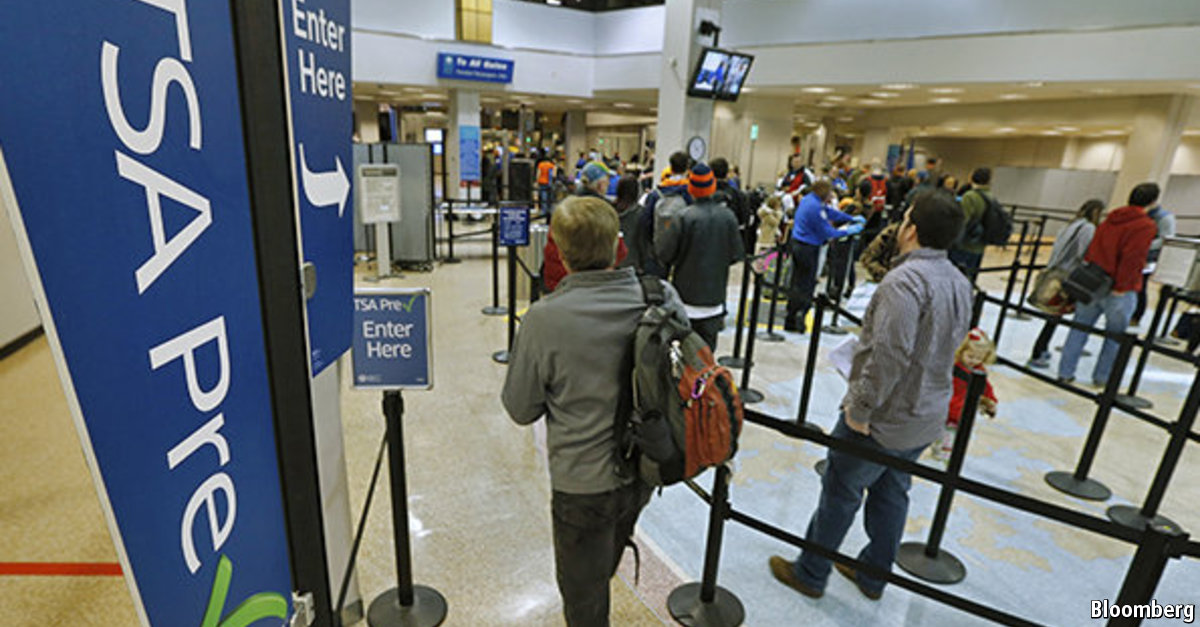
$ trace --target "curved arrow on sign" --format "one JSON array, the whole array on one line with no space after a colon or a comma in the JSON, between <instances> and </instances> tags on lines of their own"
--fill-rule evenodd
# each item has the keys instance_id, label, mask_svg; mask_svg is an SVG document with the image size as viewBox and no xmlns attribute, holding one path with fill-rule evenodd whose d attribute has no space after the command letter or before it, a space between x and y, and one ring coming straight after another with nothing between
<instances>
[{"instance_id":1,"label":"curved arrow on sign","mask_svg":"<svg viewBox=\"0 0 1200 627\"><path fill-rule=\"evenodd\" d=\"M305 154L304 143L299 143L299 150L302 169L302 184L307 201L316 207L330 206L336 204L338 208L339 219L342 216L350 189L350 183L344 171L340 157L335 157L336 165L336 171L314 173L308 166Z\"/></svg>"}]
</instances>

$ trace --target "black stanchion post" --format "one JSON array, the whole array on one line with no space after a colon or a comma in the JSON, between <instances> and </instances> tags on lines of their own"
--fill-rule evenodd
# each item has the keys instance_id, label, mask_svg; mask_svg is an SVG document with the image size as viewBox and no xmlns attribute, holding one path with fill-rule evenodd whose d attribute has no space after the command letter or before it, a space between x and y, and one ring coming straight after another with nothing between
<instances>
[{"instance_id":1,"label":"black stanchion post","mask_svg":"<svg viewBox=\"0 0 1200 627\"><path fill-rule=\"evenodd\" d=\"M382 593L370 604L368 612L368 626L373 627L435 627L443 622L447 613L447 602L435 588L413 584L409 535L407 498L403 434L403 416L404 406L401 392L392 390L384 393L383 408L386 420L390 470L395 552L398 586Z\"/></svg>"},{"instance_id":2,"label":"black stanchion post","mask_svg":"<svg viewBox=\"0 0 1200 627\"><path fill-rule=\"evenodd\" d=\"M454 201L445 194L443 194L447 209L446 217L447 229L447 237L448 255L443 261L444 263L455 264L460 263L461 259L455 257L454 252L454 235L453 228L455 220L454 215Z\"/></svg>"},{"instance_id":3,"label":"black stanchion post","mask_svg":"<svg viewBox=\"0 0 1200 627\"><path fill-rule=\"evenodd\" d=\"M832 245L845 245L848 247L847 252L847 264L844 270L842 282L835 282L836 293L832 296L833 304L833 311L830 325L826 326L823 330L826 333L834 335L844 335L849 332L838 324L838 316L845 284L848 280L854 263L854 257L853 253L854 241L857 236L852 236L836 243ZM831 270L829 279L833 281L834 275Z\"/></svg>"},{"instance_id":4,"label":"black stanchion post","mask_svg":"<svg viewBox=\"0 0 1200 627\"><path fill-rule=\"evenodd\" d=\"M925 543L907 542L900 545L896 561L904 570L921 579L935 583L950 584L961 582L966 576L966 568L959 559L940 548L955 492L954 484L943 484L939 497L929 535ZM946 472L951 480L959 478L973 426L976 412L986 384L986 375L981 372L972 372L968 384L967 393Z\"/></svg>"},{"instance_id":5,"label":"black stanchion post","mask_svg":"<svg viewBox=\"0 0 1200 627\"><path fill-rule=\"evenodd\" d=\"M821 336L821 325L824 317L825 301L824 296L818 296L816 300L813 321L812 333L810 338L807 359L803 376L800 400L796 421L799 426L811 426L807 419Z\"/></svg>"},{"instance_id":6,"label":"black stanchion post","mask_svg":"<svg viewBox=\"0 0 1200 627\"><path fill-rule=\"evenodd\" d=\"M992 337L993 343L998 347L1008 307L1010 305L1015 286L1016 279L1020 269L1020 256L1023 243L1027 235L1029 227L1029 222L1023 222L1020 237L1018 241L1016 253L1014 256L1002 304L1000 306L1000 311L995 330Z\"/></svg>"},{"instance_id":7,"label":"black stanchion post","mask_svg":"<svg viewBox=\"0 0 1200 627\"><path fill-rule=\"evenodd\" d=\"M1179 418L1172 426L1170 439L1162 460L1153 480L1148 494L1140 510L1132 506L1118 505L1110 507L1107 511L1109 518L1120 524L1140 530L1150 524L1175 524L1157 513L1195 422L1200 404L1200 376L1195 377Z\"/></svg>"},{"instance_id":8,"label":"black stanchion post","mask_svg":"<svg viewBox=\"0 0 1200 627\"><path fill-rule=\"evenodd\" d=\"M1123 374L1130 358L1134 337L1125 334L1121 339L1117 357L1104 391L1099 401L1099 406L1075 472L1053 471L1046 474L1044 478L1049 485L1065 493L1082 499L1104 501L1111 497L1111 490L1103 484L1088 477L1092 465L1100 444L1107 421L1112 411Z\"/></svg>"},{"instance_id":9,"label":"black stanchion post","mask_svg":"<svg viewBox=\"0 0 1200 627\"><path fill-rule=\"evenodd\" d=\"M1173 291L1165 321L1160 338L1161 341L1166 342L1170 342L1170 331L1171 325L1174 319L1179 300L1179 294L1174 292Z\"/></svg>"},{"instance_id":10,"label":"black stanchion post","mask_svg":"<svg viewBox=\"0 0 1200 627\"><path fill-rule=\"evenodd\" d=\"M715 473L702 582L680 585L669 594L667 605L672 617L680 624L691 627L734 627L742 624L745 617L744 606L735 594L716 585L725 518L728 507L728 490L731 473L726 464L718 466Z\"/></svg>"},{"instance_id":11,"label":"black stanchion post","mask_svg":"<svg viewBox=\"0 0 1200 627\"><path fill-rule=\"evenodd\" d=\"M481 312L485 315L493 316L504 315L508 313L508 309L500 305L499 298L499 215L498 211L494 218L491 230L491 254L492 286L492 305L484 308Z\"/></svg>"},{"instance_id":12,"label":"black stanchion post","mask_svg":"<svg viewBox=\"0 0 1200 627\"><path fill-rule=\"evenodd\" d=\"M741 350L749 288L750 278L753 273L753 257L747 257L743 266L742 280L734 339L734 346L732 355L720 357L717 362L723 366L731 368L743 368L746 362L741 356Z\"/></svg>"},{"instance_id":13,"label":"black stanchion post","mask_svg":"<svg viewBox=\"0 0 1200 627\"><path fill-rule=\"evenodd\" d=\"M1032 244L1030 263L1026 267L1026 271L1022 286L1018 303L1023 305L1026 301L1035 266L1036 265L1042 239L1048 215L1043 214L1040 218L1035 238ZM1020 311L1016 311L1013 316L1014 319L1026 320L1030 319L1030 316Z\"/></svg>"},{"instance_id":14,"label":"black stanchion post","mask_svg":"<svg viewBox=\"0 0 1200 627\"><path fill-rule=\"evenodd\" d=\"M754 277L754 286L750 310L749 330L747 336L743 370L743 376L740 388L740 394L744 404L752 404L760 402L764 399L764 395L759 391L752 389L749 385L751 373L756 335L755 330L759 315L759 307L762 295L763 276L755 272Z\"/></svg>"},{"instance_id":15,"label":"black stanchion post","mask_svg":"<svg viewBox=\"0 0 1200 627\"><path fill-rule=\"evenodd\" d=\"M782 342L786 338L782 335L774 332L774 327L782 273L782 270L786 263L785 248L782 246L776 246L776 265L774 277L772 283L772 292L770 304L768 310L768 317L767 330L759 334L759 339L770 342Z\"/></svg>"},{"instance_id":16,"label":"black stanchion post","mask_svg":"<svg viewBox=\"0 0 1200 627\"><path fill-rule=\"evenodd\" d=\"M517 267L516 246L507 246L507 284L506 288L508 305L507 332L507 338L506 349L494 353L492 357L498 363L505 364L509 362L510 354L515 336L516 328L516 314L517 310L516 295Z\"/></svg>"},{"instance_id":17,"label":"black stanchion post","mask_svg":"<svg viewBox=\"0 0 1200 627\"><path fill-rule=\"evenodd\" d=\"M1173 556L1172 546L1177 543L1186 541L1188 536L1178 527L1163 525L1149 525L1139 544L1116 601L1116 606L1137 606L1148 605L1154 596L1168 560ZM1111 627L1129 627L1141 624L1141 619L1117 615L1111 617L1107 624Z\"/></svg>"},{"instance_id":18,"label":"black stanchion post","mask_svg":"<svg viewBox=\"0 0 1200 627\"><path fill-rule=\"evenodd\" d=\"M1167 303L1173 293L1172 287L1168 285L1163 285L1160 291L1160 295L1151 321L1151 325L1141 343L1141 352L1126 394L1117 396L1117 400L1123 404L1139 409L1149 409L1153 407L1152 402L1137 395L1142 375L1147 364L1156 333L1165 311Z\"/></svg>"}]
</instances>

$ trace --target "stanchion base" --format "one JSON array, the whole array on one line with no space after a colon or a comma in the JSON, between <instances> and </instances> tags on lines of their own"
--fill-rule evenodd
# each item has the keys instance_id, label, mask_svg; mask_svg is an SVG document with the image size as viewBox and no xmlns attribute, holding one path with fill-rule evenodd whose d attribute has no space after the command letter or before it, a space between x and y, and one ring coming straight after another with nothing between
<instances>
[{"instance_id":1,"label":"stanchion base","mask_svg":"<svg viewBox=\"0 0 1200 627\"><path fill-rule=\"evenodd\" d=\"M1178 528L1176 523L1160 515L1149 518L1141 514L1140 508L1126 505L1115 505L1108 508L1106 513L1110 520L1119 524L1139 531L1145 529L1148 524Z\"/></svg>"},{"instance_id":2,"label":"stanchion base","mask_svg":"<svg viewBox=\"0 0 1200 627\"><path fill-rule=\"evenodd\" d=\"M1072 473L1064 471L1053 471L1045 475L1045 481L1051 486L1060 491L1075 497L1087 500L1103 501L1109 499L1112 495L1111 490L1101 483L1092 479L1077 480Z\"/></svg>"},{"instance_id":3,"label":"stanchion base","mask_svg":"<svg viewBox=\"0 0 1200 627\"><path fill-rule=\"evenodd\" d=\"M745 361L742 357L728 356L723 356L717 359L719 365L729 368L739 369L745 367Z\"/></svg>"},{"instance_id":4,"label":"stanchion base","mask_svg":"<svg viewBox=\"0 0 1200 627\"><path fill-rule=\"evenodd\" d=\"M814 464L814 470L818 475L823 477L827 471L828 465L828 459L822 459Z\"/></svg>"},{"instance_id":5,"label":"stanchion base","mask_svg":"<svg viewBox=\"0 0 1200 627\"><path fill-rule=\"evenodd\" d=\"M1081 351L1081 356L1088 357L1086 356L1091 356L1094 354L1091 352L1086 349L1085 349ZM1063 348L1062 346L1055 347L1055 351L1061 352Z\"/></svg>"},{"instance_id":6,"label":"stanchion base","mask_svg":"<svg viewBox=\"0 0 1200 627\"><path fill-rule=\"evenodd\" d=\"M822 327L822 333L834 335L844 335L848 333L847 329L837 326L826 325Z\"/></svg>"},{"instance_id":7,"label":"stanchion base","mask_svg":"<svg viewBox=\"0 0 1200 627\"><path fill-rule=\"evenodd\" d=\"M713 602L703 603L700 598L701 590L701 583L689 583L678 587L670 593L666 604L671 615L679 624L691 627L739 627L745 620L745 610L741 601L731 592L721 587L716 587Z\"/></svg>"},{"instance_id":8,"label":"stanchion base","mask_svg":"<svg viewBox=\"0 0 1200 627\"><path fill-rule=\"evenodd\" d=\"M509 351L505 350L494 352L492 356L493 361L501 364L505 364L509 363L510 355Z\"/></svg>"},{"instance_id":9,"label":"stanchion base","mask_svg":"<svg viewBox=\"0 0 1200 627\"><path fill-rule=\"evenodd\" d=\"M960 560L948 552L939 549L935 557L929 557L926 553L926 544L921 542L907 542L900 545L896 558L896 563L908 573L918 578L929 582L941 584L954 584L962 581L966 575L966 569Z\"/></svg>"},{"instance_id":10,"label":"stanchion base","mask_svg":"<svg viewBox=\"0 0 1200 627\"><path fill-rule=\"evenodd\" d=\"M747 387L740 390L740 395L744 404L753 404L758 403L764 400L765 396L760 392L751 388Z\"/></svg>"},{"instance_id":11,"label":"stanchion base","mask_svg":"<svg viewBox=\"0 0 1200 627\"><path fill-rule=\"evenodd\" d=\"M369 607L367 620L369 627L436 627L444 621L449 607L445 599L436 589L416 584L413 588L413 604L407 607L401 606L399 600L399 592L397 588L387 590L374 600Z\"/></svg>"},{"instance_id":12,"label":"stanchion base","mask_svg":"<svg viewBox=\"0 0 1200 627\"><path fill-rule=\"evenodd\" d=\"M1153 408L1153 402L1138 396L1133 396L1122 394L1117 394L1115 400L1119 403L1136 409L1140 409L1144 410Z\"/></svg>"},{"instance_id":13,"label":"stanchion base","mask_svg":"<svg viewBox=\"0 0 1200 627\"><path fill-rule=\"evenodd\" d=\"M781 342L785 341L786 337L774 332L759 332L757 335L757 339L762 341L771 342Z\"/></svg>"},{"instance_id":14,"label":"stanchion base","mask_svg":"<svg viewBox=\"0 0 1200 627\"><path fill-rule=\"evenodd\" d=\"M1019 312L1009 314L1009 318L1017 320L1021 320L1023 321L1032 319L1032 317L1026 314Z\"/></svg>"},{"instance_id":15,"label":"stanchion base","mask_svg":"<svg viewBox=\"0 0 1200 627\"><path fill-rule=\"evenodd\" d=\"M455 264L462 263L462 259L454 257L450 257L440 260L446 264Z\"/></svg>"},{"instance_id":16,"label":"stanchion base","mask_svg":"<svg viewBox=\"0 0 1200 627\"><path fill-rule=\"evenodd\" d=\"M508 311L506 307L501 306L497 307L489 306L482 309L482 314L490 316L498 316L507 315Z\"/></svg>"},{"instance_id":17,"label":"stanchion base","mask_svg":"<svg viewBox=\"0 0 1200 627\"><path fill-rule=\"evenodd\" d=\"M1153 340L1156 345L1172 348L1180 348L1186 346L1186 342L1172 337L1160 337Z\"/></svg>"},{"instance_id":18,"label":"stanchion base","mask_svg":"<svg viewBox=\"0 0 1200 627\"><path fill-rule=\"evenodd\" d=\"M797 421L797 426L800 428L821 433L824 433L824 431L820 426L808 421Z\"/></svg>"}]
</instances>

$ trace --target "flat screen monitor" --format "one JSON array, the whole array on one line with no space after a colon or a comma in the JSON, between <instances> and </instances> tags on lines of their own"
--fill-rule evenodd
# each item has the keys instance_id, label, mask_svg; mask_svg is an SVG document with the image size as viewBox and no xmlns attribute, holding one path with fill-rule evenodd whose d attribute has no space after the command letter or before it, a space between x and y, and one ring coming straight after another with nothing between
<instances>
[{"instance_id":1,"label":"flat screen monitor","mask_svg":"<svg viewBox=\"0 0 1200 627\"><path fill-rule=\"evenodd\" d=\"M692 96L732 101L737 99L750 70L754 57L750 55L713 48L704 48L689 83L688 95Z\"/></svg>"}]
</instances>

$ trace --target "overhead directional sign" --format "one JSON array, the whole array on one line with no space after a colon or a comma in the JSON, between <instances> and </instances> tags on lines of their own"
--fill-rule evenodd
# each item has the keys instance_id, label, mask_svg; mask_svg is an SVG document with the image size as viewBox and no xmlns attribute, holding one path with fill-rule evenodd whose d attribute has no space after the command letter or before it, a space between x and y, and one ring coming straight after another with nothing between
<instances>
[{"instance_id":1,"label":"overhead directional sign","mask_svg":"<svg viewBox=\"0 0 1200 627\"><path fill-rule=\"evenodd\" d=\"M230 2L198 2L61 0L8 3L0 24L0 76L7 88L0 110L0 194L14 224L62 382L141 623L155 626L284 625L292 589L269 387ZM80 618L95 608L71 607Z\"/></svg>"},{"instance_id":2,"label":"overhead directional sign","mask_svg":"<svg viewBox=\"0 0 1200 627\"><path fill-rule=\"evenodd\" d=\"M433 386L430 295L429 288L359 288L354 295L353 381L356 388L381 389L429 389Z\"/></svg>"},{"instance_id":3,"label":"overhead directional sign","mask_svg":"<svg viewBox=\"0 0 1200 627\"><path fill-rule=\"evenodd\" d=\"M297 189L297 198L304 262L315 265L316 287L306 304L312 374L316 375L338 359L350 346L352 311L345 305L351 300L353 278L353 217L345 213L346 206L352 207L350 175L345 168L352 163L351 148L352 126L350 0L282 0L283 20Z\"/></svg>"},{"instance_id":4,"label":"overhead directional sign","mask_svg":"<svg viewBox=\"0 0 1200 627\"><path fill-rule=\"evenodd\" d=\"M515 64L513 60L483 57L453 53L438 53L437 78L447 79L476 81L500 83L512 83Z\"/></svg>"}]
</instances>

